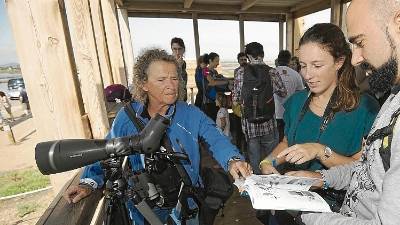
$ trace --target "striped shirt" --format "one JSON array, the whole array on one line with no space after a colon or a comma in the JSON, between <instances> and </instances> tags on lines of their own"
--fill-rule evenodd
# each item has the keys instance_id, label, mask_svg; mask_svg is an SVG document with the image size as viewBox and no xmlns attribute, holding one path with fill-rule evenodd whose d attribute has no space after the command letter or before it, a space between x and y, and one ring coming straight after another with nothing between
<instances>
[{"instance_id":1,"label":"striped shirt","mask_svg":"<svg viewBox=\"0 0 400 225\"><path fill-rule=\"evenodd\" d=\"M272 133L276 130L276 121L274 118L270 120L263 123L251 123L246 120L243 116L242 119L242 129L247 138L252 138ZM272 67L269 72L273 86L273 93L284 98L287 94L287 92L283 82L277 70ZM233 101L242 104L241 97L241 91L243 83L244 67L240 67L237 71L236 76L234 82L233 97ZM254 65L257 64L266 64L261 60L250 61L250 64Z\"/></svg>"}]
</instances>

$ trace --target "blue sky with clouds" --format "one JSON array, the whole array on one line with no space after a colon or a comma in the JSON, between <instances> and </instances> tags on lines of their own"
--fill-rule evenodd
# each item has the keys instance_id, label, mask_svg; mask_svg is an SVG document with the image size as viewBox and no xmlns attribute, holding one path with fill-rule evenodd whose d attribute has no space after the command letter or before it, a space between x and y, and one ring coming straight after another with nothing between
<instances>
[{"instance_id":1,"label":"blue sky with clouds","mask_svg":"<svg viewBox=\"0 0 400 225\"><path fill-rule=\"evenodd\" d=\"M155 47L160 47L165 49L169 49L169 42L171 38L177 36L184 39L186 46L186 58L191 59L195 58L194 40L192 20L188 19L163 19L141 18L129 18L134 54L136 57L144 48ZM222 60L234 60L240 49L239 42L239 26L237 21L207 20L199 20L199 33L201 53L217 52L220 56ZM267 61L275 59L279 51L278 28L278 23L250 22L245 22L245 43L256 41L264 45L264 49ZM0 0L0 65L11 63L18 62L15 45L4 1ZM305 17L305 29L318 22L329 22L330 10L328 9Z\"/></svg>"}]
</instances>

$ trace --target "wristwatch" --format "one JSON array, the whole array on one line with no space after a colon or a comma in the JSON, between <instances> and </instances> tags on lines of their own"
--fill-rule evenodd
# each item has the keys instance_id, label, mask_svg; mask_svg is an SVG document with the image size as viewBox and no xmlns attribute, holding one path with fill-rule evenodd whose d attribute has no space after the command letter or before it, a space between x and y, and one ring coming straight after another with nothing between
<instances>
[{"instance_id":1,"label":"wristwatch","mask_svg":"<svg viewBox=\"0 0 400 225\"><path fill-rule=\"evenodd\" d=\"M328 159L332 154L333 152L331 148L327 146L325 146L324 149L324 155L319 159L323 161Z\"/></svg>"},{"instance_id":2,"label":"wristwatch","mask_svg":"<svg viewBox=\"0 0 400 225\"><path fill-rule=\"evenodd\" d=\"M243 159L239 156L234 156L230 158L227 163L227 164L229 168L229 164L234 161L240 161Z\"/></svg>"}]
</instances>

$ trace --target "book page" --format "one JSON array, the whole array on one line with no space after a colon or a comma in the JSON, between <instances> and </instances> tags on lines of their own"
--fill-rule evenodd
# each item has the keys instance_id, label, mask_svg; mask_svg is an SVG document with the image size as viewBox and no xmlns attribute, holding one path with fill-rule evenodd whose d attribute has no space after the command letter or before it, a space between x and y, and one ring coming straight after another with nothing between
<instances>
[{"instance_id":1,"label":"book page","mask_svg":"<svg viewBox=\"0 0 400 225\"><path fill-rule=\"evenodd\" d=\"M239 190L244 188L244 185L253 185L265 187L276 188L290 190L309 190L311 186L315 183L319 182L319 179L303 177L288 176L282 175L270 174L272 175L252 175L248 177L244 180L245 179L235 180L235 184L239 189Z\"/></svg>"},{"instance_id":2,"label":"book page","mask_svg":"<svg viewBox=\"0 0 400 225\"><path fill-rule=\"evenodd\" d=\"M248 193L254 209L287 210L306 211L321 212L331 212L330 208L323 198L316 193L309 191L308 190L314 182L318 182L318 179L289 176L273 175L252 175L245 180L235 181L235 185L239 186L239 190L242 190Z\"/></svg>"}]
</instances>

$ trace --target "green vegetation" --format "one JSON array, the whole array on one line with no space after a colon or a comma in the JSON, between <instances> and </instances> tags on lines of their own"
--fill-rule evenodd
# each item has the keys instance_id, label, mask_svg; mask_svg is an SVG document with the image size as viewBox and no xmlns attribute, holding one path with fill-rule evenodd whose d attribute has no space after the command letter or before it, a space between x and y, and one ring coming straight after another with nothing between
<instances>
[{"instance_id":1,"label":"green vegetation","mask_svg":"<svg viewBox=\"0 0 400 225\"><path fill-rule=\"evenodd\" d=\"M17 194L31 191L47 187L50 183L49 177L42 175L37 169L31 168L19 170L8 172L0 173L0 197L3 197Z\"/></svg>"},{"instance_id":2,"label":"green vegetation","mask_svg":"<svg viewBox=\"0 0 400 225\"><path fill-rule=\"evenodd\" d=\"M37 203L33 202L31 203L26 203L18 205L17 206L17 214L20 218L24 217L24 216L36 211L38 209L39 205Z\"/></svg>"},{"instance_id":3,"label":"green vegetation","mask_svg":"<svg viewBox=\"0 0 400 225\"><path fill-rule=\"evenodd\" d=\"M0 75L1 73L14 74L21 74L21 69L19 68L12 68L0 67Z\"/></svg>"}]
</instances>

